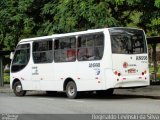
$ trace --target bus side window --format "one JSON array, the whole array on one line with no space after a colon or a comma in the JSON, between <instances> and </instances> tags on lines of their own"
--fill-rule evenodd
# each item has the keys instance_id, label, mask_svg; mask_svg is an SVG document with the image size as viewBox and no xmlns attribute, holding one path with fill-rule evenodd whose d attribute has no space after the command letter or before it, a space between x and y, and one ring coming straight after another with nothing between
<instances>
[{"instance_id":1,"label":"bus side window","mask_svg":"<svg viewBox=\"0 0 160 120\"><path fill-rule=\"evenodd\" d=\"M92 48L88 48L87 51L88 60L94 60L95 59L95 55L94 52L95 54L94 49L92 46Z\"/></svg>"},{"instance_id":2,"label":"bus side window","mask_svg":"<svg viewBox=\"0 0 160 120\"><path fill-rule=\"evenodd\" d=\"M39 41L33 42L33 59L34 63L51 63L53 60L53 55L52 44L52 40L47 40L43 41Z\"/></svg>"},{"instance_id":3,"label":"bus side window","mask_svg":"<svg viewBox=\"0 0 160 120\"><path fill-rule=\"evenodd\" d=\"M87 48L79 48L78 50L78 54L77 57L78 55L78 60L82 61L83 60L87 60Z\"/></svg>"},{"instance_id":4,"label":"bus side window","mask_svg":"<svg viewBox=\"0 0 160 120\"><path fill-rule=\"evenodd\" d=\"M95 35L95 39L94 37L95 41L94 48L95 60L99 60L102 59L103 54L104 50L104 36L101 32L100 34Z\"/></svg>"},{"instance_id":5,"label":"bus side window","mask_svg":"<svg viewBox=\"0 0 160 120\"><path fill-rule=\"evenodd\" d=\"M73 37L66 37L60 38L57 40L55 40L54 45L54 50L55 48L54 53L54 61L57 62L74 62L76 59L76 40L75 36L71 36Z\"/></svg>"},{"instance_id":6,"label":"bus side window","mask_svg":"<svg viewBox=\"0 0 160 120\"><path fill-rule=\"evenodd\" d=\"M66 61L70 62L71 61L75 61L76 59L76 53L75 49L71 49L67 50L67 56Z\"/></svg>"},{"instance_id":7,"label":"bus side window","mask_svg":"<svg viewBox=\"0 0 160 120\"><path fill-rule=\"evenodd\" d=\"M54 50L60 49L59 48L59 40L55 40L54 43Z\"/></svg>"},{"instance_id":8,"label":"bus side window","mask_svg":"<svg viewBox=\"0 0 160 120\"><path fill-rule=\"evenodd\" d=\"M78 37L77 47L78 47L77 51L78 49L77 53L77 57L79 61L87 60L87 54L86 41L87 40L83 39L83 37Z\"/></svg>"},{"instance_id":9,"label":"bus side window","mask_svg":"<svg viewBox=\"0 0 160 120\"><path fill-rule=\"evenodd\" d=\"M93 34L93 33L91 34L83 35L78 37L78 43L77 45L78 49L77 56L79 61L95 60L100 60L102 58L104 47L104 37L102 33Z\"/></svg>"}]
</instances>

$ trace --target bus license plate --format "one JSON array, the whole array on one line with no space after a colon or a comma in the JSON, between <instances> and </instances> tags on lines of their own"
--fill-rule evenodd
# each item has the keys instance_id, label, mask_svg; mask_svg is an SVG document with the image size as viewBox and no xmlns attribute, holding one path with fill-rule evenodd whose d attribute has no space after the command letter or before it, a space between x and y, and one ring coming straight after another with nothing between
<instances>
[{"instance_id":1,"label":"bus license plate","mask_svg":"<svg viewBox=\"0 0 160 120\"><path fill-rule=\"evenodd\" d=\"M128 73L136 73L136 69L132 69L134 68L130 69L129 68Z\"/></svg>"}]
</instances>

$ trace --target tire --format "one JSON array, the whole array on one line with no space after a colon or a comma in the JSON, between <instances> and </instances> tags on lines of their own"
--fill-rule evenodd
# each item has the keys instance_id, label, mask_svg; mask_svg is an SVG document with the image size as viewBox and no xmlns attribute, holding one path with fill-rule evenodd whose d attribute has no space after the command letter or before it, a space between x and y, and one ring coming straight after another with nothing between
<instances>
[{"instance_id":1,"label":"tire","mask_svg":"<svg viewBox=\"0 0 160 120\"><path fill-rule=\"evenodd\" d=\"M66 88L66 93L67 97L71 99L75 99L76 98L78 93L77 92L77 88L76 84L72 81L71 81L67 83Z\"/></svg>"},{"instance_id":2,"label":"tire","mask_svg":"<svg viewBox=\"0 0 160 120\"><path fill-rule=\"evenodd\" d=\"M20 81L18 81L14 83L13 87L13 91L15 95L21 97L19 96L24 96L26 93L27 92L23 90L22 85Z\"/></svg>"}]
</instances>

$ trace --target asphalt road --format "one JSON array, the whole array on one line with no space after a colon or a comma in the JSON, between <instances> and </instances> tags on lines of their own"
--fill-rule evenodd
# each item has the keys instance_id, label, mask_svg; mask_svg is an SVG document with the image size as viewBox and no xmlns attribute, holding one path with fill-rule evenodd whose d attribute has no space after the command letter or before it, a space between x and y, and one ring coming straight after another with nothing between
<instances>
[{"instance_id":1,"label":"asphalt road","mask_svg":"<svg viewBox=\"0 0 160 120\"><path fill-rule=\"evenodd\" d=\"M123 115L118 119L123 120L127 118L131 120L131 117L135 120L141 119L142 120L160 120L160 86L151 86L143 88L131 89L119 89L115 90L114 95L110 97L105 96L101 97L94 94L82 94L79 99L68 99L64 93L59 93L53 96L49 96L44 92L28 92L26 96L22 97L16 97L8 87L0 88L0 120L57 120L104 120L108 119L117 120L119 116L116 115ZM140 116L129 116L127 115L131 115L137 114ZM159 116L154 116L151 114L159 114ZM107 113L110 116L106 116ZM123 114L127 114L124 117ZM146 115L140 115L144 113Z\"/></svg>"},{"instance_id":2,"label":"asphalt road","mask_svg":"<svg viewBox=\"0 0 160 120\"><path fill-rule=\"evenodd\" d=\"M158 97L136 94L130 94L124 90L123 91L115 92L114 96L109 97L105 96L106 97L101 97L97 96L94 94L84 94L78 99L74 99L74 100L66 98L66 95L62 93L58 93L57 95L53 96L48 96L43 92L30 92L24 97L17 97L12 93L0 93L0 114L4 113L11 114L9 113L16 114L92 114L96 113L100 114L113 113L111 114L118 113L128 113L126 114L133 113L140 113L144 114L142 113L150 114L148 113L159 114L160 112L160 98ZM134 93L133 91L130 93Z\"/></svg>"}]
</instances>

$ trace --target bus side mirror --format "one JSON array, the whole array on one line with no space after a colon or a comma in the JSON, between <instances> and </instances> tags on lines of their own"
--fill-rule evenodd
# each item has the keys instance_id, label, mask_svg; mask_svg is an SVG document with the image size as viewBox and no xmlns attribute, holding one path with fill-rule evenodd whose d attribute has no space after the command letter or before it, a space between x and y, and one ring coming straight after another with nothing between
<instances>
[{"instance_id":1,"label":"bus side mirror","mask_svg":"<svg viewBox=\"0 0 160 120\"><path fill-rule=\"evenodd\" d=\"M14 56L14 52L11 52L10 55L10 59L12 60Z\"/></svg>"}]
</instances>

